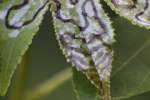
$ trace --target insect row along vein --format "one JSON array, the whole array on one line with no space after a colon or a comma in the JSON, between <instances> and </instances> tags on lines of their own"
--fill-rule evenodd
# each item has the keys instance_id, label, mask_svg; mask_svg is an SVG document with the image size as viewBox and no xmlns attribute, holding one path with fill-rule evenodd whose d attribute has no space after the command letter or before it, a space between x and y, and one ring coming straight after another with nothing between
<instances>
[{"instance_id":1,"label":"insect row along vein","mask_svg":"<svg viewBox=\"0 0 150 100\"><path fill-rule=\"evenodd\" d=\"M139 23L138 24L143 26L150 27L150 5L149 7L150 3L150 0L110 0L112 1L108 0L104 0L111 6L114 6L114 9L118 11L121 15L131 20L135 23Z\"/></svg>"},{"instance_id":2,"label":"insect row along vein","mask_svg":"<svg viewBox=\"0 0 150 100\"><path fill-rule=\"evenodd\" d=\"M114 41L114 36L110 21L106 15L105 14L98 0L53 0L53 5L50 6L54 6L55 3L55 9L53 9L52 13L54 20L54 24L57 38L59 41L61 47L68 60L69 61L80 71L86 74L89 78L92 83L96 83L97 85L97 82L93 80L91 72L96 71L97 74L99 78L98 80L99 82L103 81L105 82L109 81L112 66L113 54L112 48L109 48ZM95 72L93 75L95 76ZM95 68L95 70L92 69Z\"/></svg>"},{"instance_id":3,"label":"insect row along vein","mask_svg":"<svg viewBox=\"0 0 150 100\"><path fill-rule=\"evenodd\" d=\"M16 11L24 7L30 3L31 3L30 0L25 0L20 4L14 5L9 8L6 15L5 20L5 26L9 29L20 29L25 26L31 23L35 20L38 15L47 4L49 1L50 0L46 0L46 1L42 6L38 8L34 15L33 14L32 18L24 22L23 21L21 25L10 24L10 19L9 18L12 11Z\"/></svg>"}]
</instances>

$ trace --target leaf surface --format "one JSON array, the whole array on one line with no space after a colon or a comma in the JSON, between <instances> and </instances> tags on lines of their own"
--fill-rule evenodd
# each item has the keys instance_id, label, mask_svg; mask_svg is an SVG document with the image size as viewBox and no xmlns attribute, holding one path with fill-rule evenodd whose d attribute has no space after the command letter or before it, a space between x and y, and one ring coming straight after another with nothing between
<instances>
[{"instance_id":1,"label":"leaf surface","mask_svg":"<svg viewBox=\"0 0 150 100\"><path fill-rule=\"evenodd\" d=\"M15 25L20 25L20 23L26 22L33 18L34 14L36 13L38 9L41 9L37 15L36 15L34 20L33 20L29 23L23 26L19 29L11 28L11 29L7 27L5 23L6 19L6 14L7 16L8 9L14 5L19 5L23 3L23 0L5 0L7 1L2 1L2 3L0 5L0 25L1 23L0 32L0 95L4 96L5 95L10 84L11 79L14 72L17 66L20 62L22 57L29 46L32 42L33 37L34 37L38 30L44 14L46 11L48 7L48 3L44 3L47 1L45 0L41 0L31 1L27 4L18 9L10 11L9 17L8 20L10 24Z\"/></svg>"}]
</instances>

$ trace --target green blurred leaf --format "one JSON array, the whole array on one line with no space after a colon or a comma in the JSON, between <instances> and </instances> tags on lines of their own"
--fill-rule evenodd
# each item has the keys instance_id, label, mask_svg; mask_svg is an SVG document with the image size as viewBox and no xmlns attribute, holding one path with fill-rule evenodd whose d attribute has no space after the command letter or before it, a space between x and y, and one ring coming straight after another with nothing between
<instances>
[{"instance_id":1,"label":"green blurred leaf","mask_svg":"<svg viewBox=\"0 0 150 100\"><path fill-rule=\"evenodd\" d=\"M117 41L114 45L113 47L114 49L114 58L112 74L111 81L111 91L113 98L126 98L137 95L141 94L150 90L150 85L149 87L150 81L150 60L149 62L150 56L150 31L140 28L136 26L131 25L130 22L127 21L121 18L116 18L118 19L114 19L114 24L113 22L114 27L116 30L116 37L115 37ZM75 89L78 94L83 94L79 96L86 97L93 97L93 92L95 93L97 92L93 90L92 93L86 91L90 91L89 85L91 84L89 82L87 83L86 79L82 79L83 76L78 74L78 72L74 72L74 81ZM94 97L93 99L89 99L91 100L95 100ZM83 100L87 100L85 99L80 99ZM83 87L84 85L84 89Z\"/></svg>"},{"instance_id":2,"label":"green blurred leaf","mask_svg":"<svg viewBox=\"0 0 150 100\"><path fill-rule=\"evenodd\" d=\"M131 24L123 19L119 18L119 19L114 20L114 26L116 30L117 35L116 37L117 41L115 45L114 44L114 49L115 53L113 67L111 82L112 89L112 93L113 97L122 98L128 97L140 94L144 92L146 92L150 90L149 83L150 85L150 76L149 78L150 72L149 74L150 68L150 61L149 63L150 55L150 51L149 53L150 47L150 31L131 25Z\"/></svg>"},{"instance_id":3,"label":"green blurred leaf","mask_svg":"<svg viewBox=\"0 0 150 100\"><path fill-rule=\"evenodd\" d=\"M39 28L39 26L42 20L43 16L46 11L48 7L48 5L45 6L37 16L33 22L27 25L20 29L9 29L5 26L4 22L6 13L8 6L13 5L15 5L15 3L19 4L20 3L24 1L23 0L19 0L19 3L14 1L17 1L15 0L10 0L9 3L4 3L5 7L2 6L3 3L1 3L0 8L1 6L0 13L0 25L1 23L0 32L0 95L5 95L7 91L10 81L15 70L17 66L20 62L22 57L29 46L32 42L32 40L34 36L37 32ZM10 16L9 21L15 22L16 20L16 23L21 22L25 22L26 20L30 20L34 15L37 10L45 3L45 0L36 0L36 2L34 1L31 2L20 9L16 11L12 11Z\"/></svg>"}]
</instances>

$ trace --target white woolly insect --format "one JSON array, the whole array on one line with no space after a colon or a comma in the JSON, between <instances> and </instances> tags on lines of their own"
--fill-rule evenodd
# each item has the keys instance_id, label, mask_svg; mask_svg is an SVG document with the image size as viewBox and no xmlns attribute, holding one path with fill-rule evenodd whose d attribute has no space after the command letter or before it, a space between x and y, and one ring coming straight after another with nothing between
<instances>
[{"instance_id":1,"label":"white woolly insect","mask_svg":"<svg viewBox=\"0 0 150 100\"><path fill-rule=\"evenodd\" d=\"M83 72L85 72L93 66L95 66L96 69L99 75L101 81L106 80L108 80L110 76L112 66L113 54L112 50L105 45L111 45L114 41L114 36L112 28L110 24L110 21L106 15L105 15L103 10L100 4L99 5L99 0L53 0L54 4L56 5L55 10L54 12L53 10L54 23L56 30L56 34L62 48L68 60L69 61L79 70ZM92 60L93 64L89 64ZM88 50L88 55L87 53Z\"/></svg>"},{"instance_id":2,"label":"white woolly insect","mask_svg":"<svg viewBox=\"0 0 150 100\"><path fill-rule=\"evenodd\" d=\"M145 27L150 28L150 0L105 0L108 4L109 5L121 15L130 20L132 20L133 23L138 24L141 26L147 26Z\"/></svg>"}]
</instances>

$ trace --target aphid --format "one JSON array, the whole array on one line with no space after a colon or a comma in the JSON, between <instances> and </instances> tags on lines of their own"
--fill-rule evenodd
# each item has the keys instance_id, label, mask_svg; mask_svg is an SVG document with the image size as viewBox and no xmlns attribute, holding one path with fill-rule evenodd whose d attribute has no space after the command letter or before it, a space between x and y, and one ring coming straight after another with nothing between
<instances>
[{"instance_id":1,"label":"aphid","mask_svg":"<svg viewBox=\"0 0 150 100\"><path fill-rule=\"evenodd\" d=\"M103 98L106 98L109 100L110 94L109 88L110 89L109 85L108 85L112 66L113 57L113 53L112 48L109 48L114 41L114 37L113 30L110 24L110 20L108 18L105 14L98 0L53 0L51 6L53 6L52 13L54 20L54 24L56 31L56 35L62 49L68 61L72 63L76 69L86 74L90 81L102 90L103 94L107 95L107 96ZM102 83L105 83L105 90L104 88L104 84ZM107 90L108 88L107 93L106 92L106 88Z\"/></svg>"},{"instance_id":2,"label":"aphid","mask_svg":"<svg viewBox=\"0 0 150 100\"><path fill-rule=\"evenodd\" d=\"M10 24L10 22L9 17L12 11L18 10L24 7L29 4L30 0L25 0L20 4L14 5L8 8L7 13L5 19L5 24L7 28L12 29L20 29L24 26L29 24L34 21L37 16L46 5L49 1L50 0L48 0L39 8L38 9L31 19L30 19L26 21L21 23L21 25L19 24L20 25Z\"/></svg>"},{"instance_id":3,"label":"aphid","mask_svg":"<svg viewBox=\"0 0 150 100\"><path fill-rule=\"evenodd\" d=\"M150 0L105 0L108 4L109 5L121 15L130 20L132 20L133 23L138 24L141 26L147 26L145 27L150 28Z\"/></svg>"}]
</instances>

